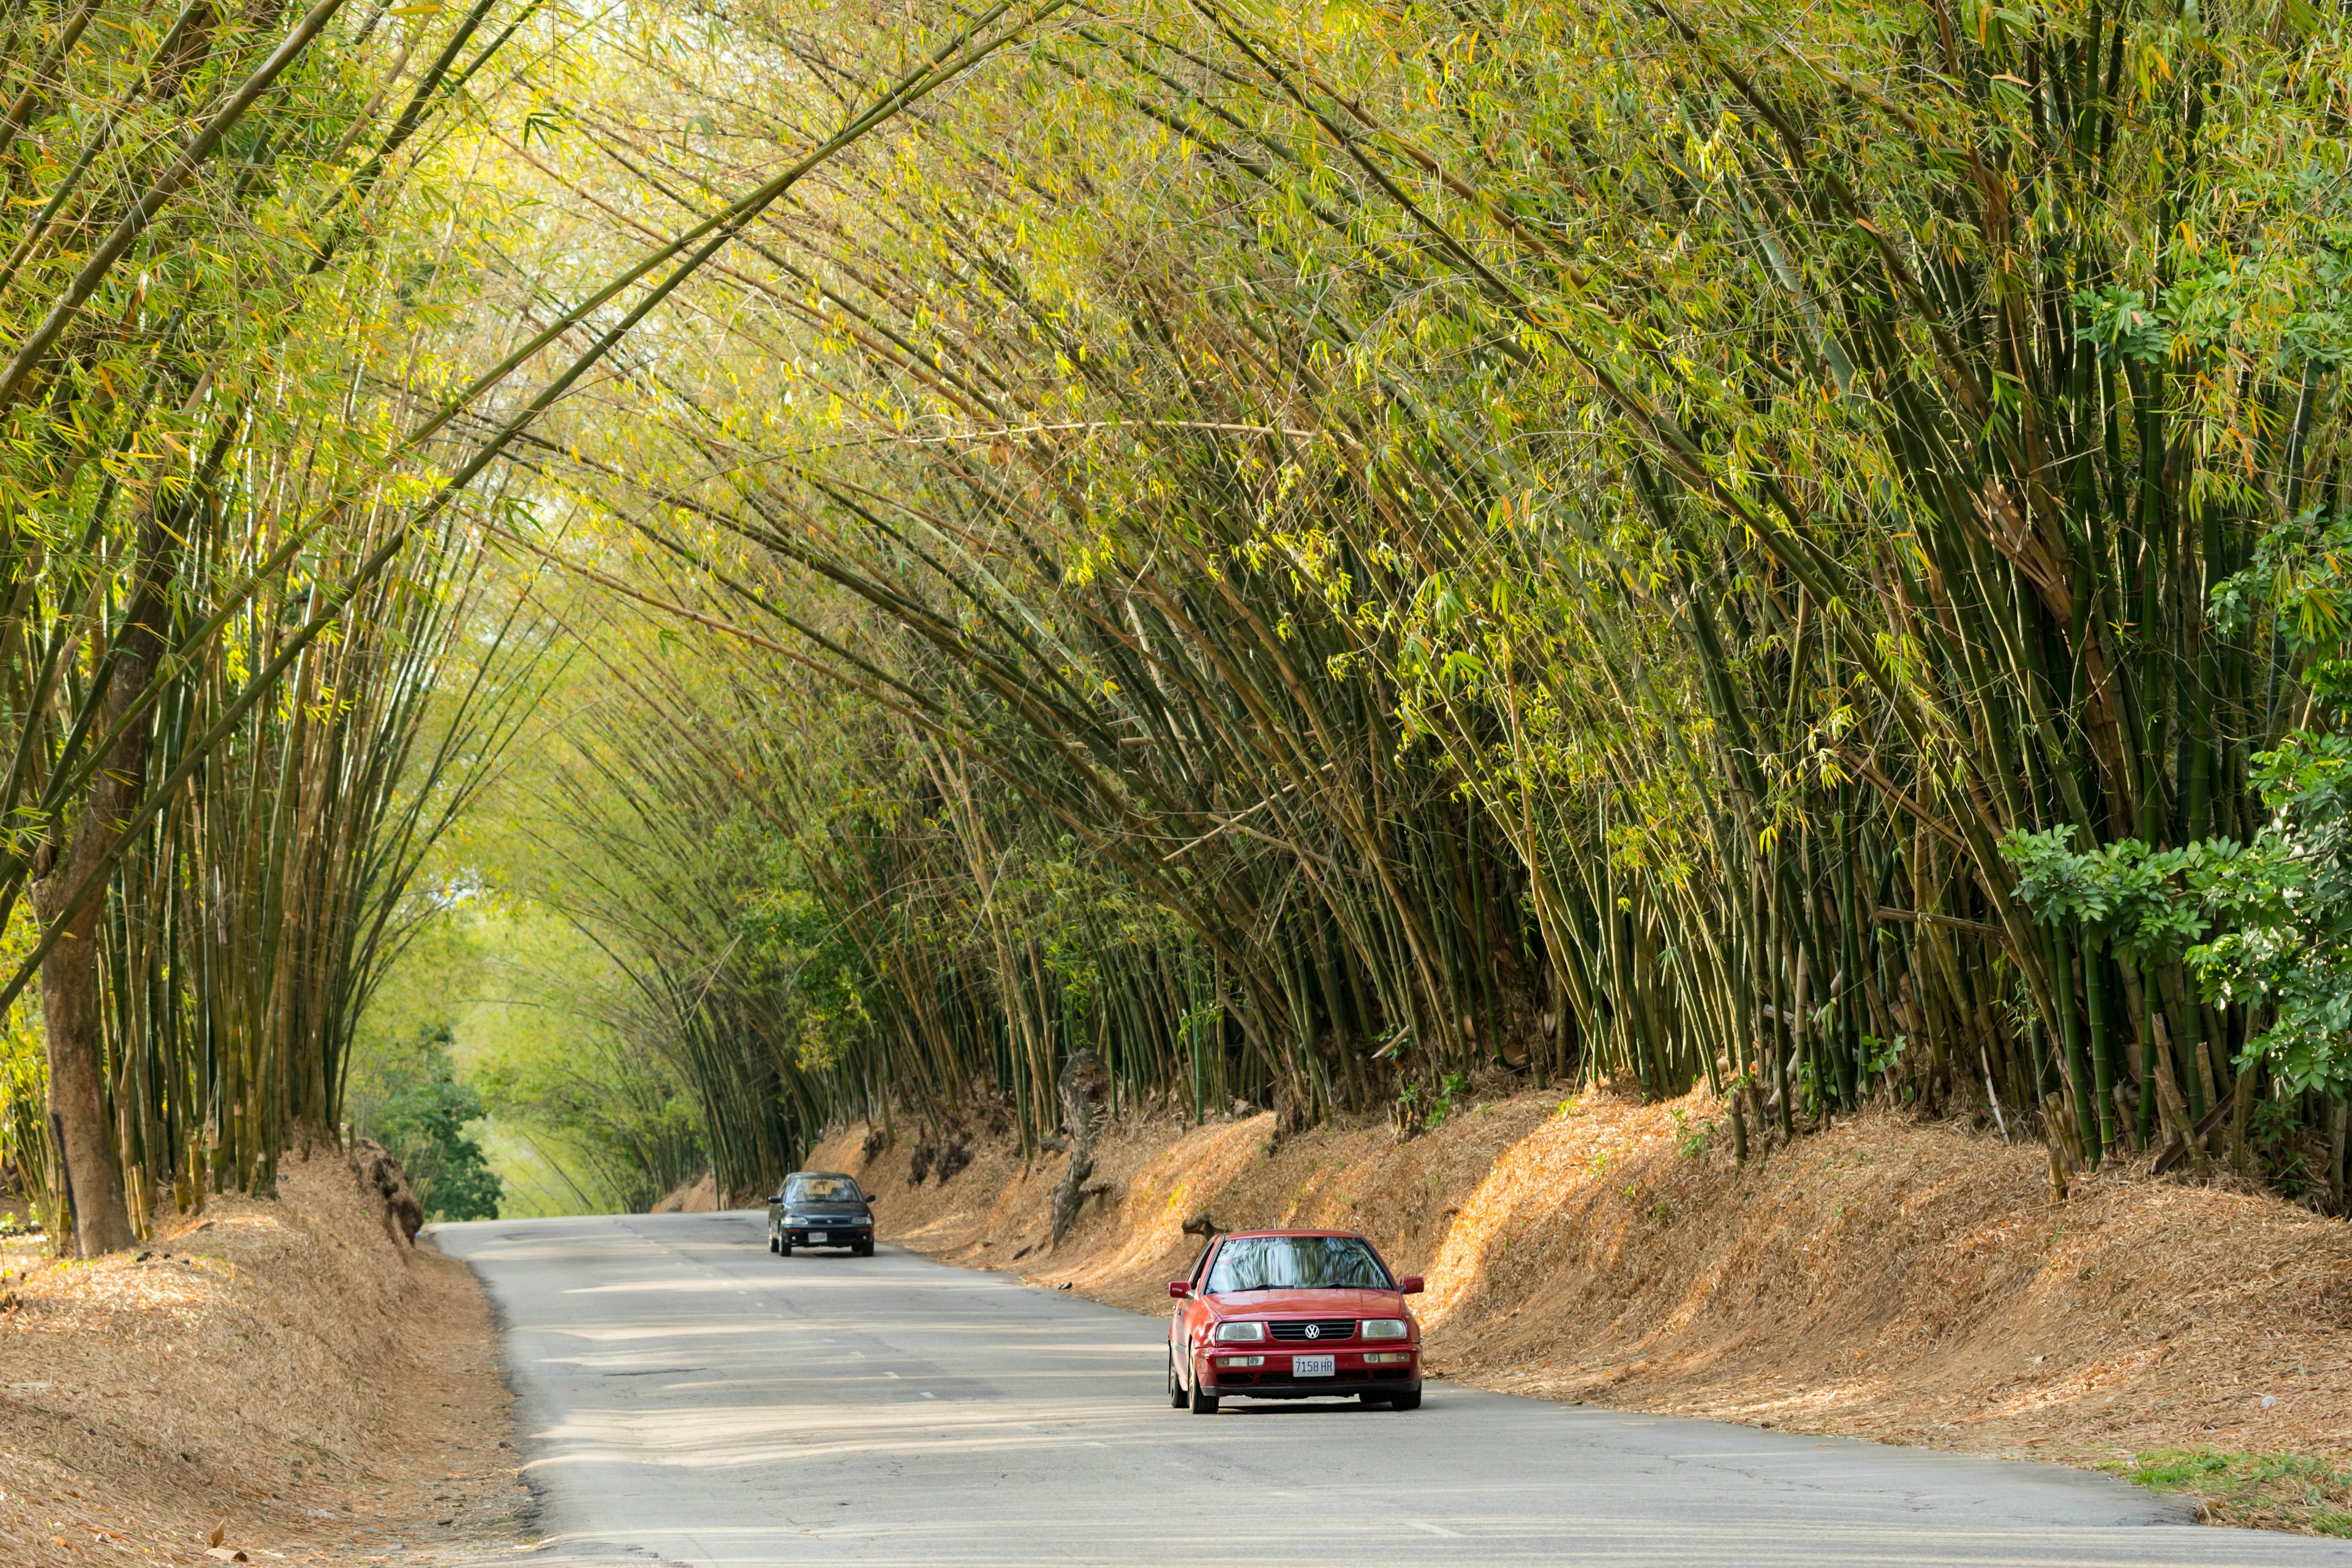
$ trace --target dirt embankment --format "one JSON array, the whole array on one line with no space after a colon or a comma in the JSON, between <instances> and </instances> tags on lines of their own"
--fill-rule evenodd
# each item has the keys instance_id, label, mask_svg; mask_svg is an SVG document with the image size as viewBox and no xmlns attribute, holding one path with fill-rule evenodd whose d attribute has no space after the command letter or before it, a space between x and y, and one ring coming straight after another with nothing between
<instances>
[{"instance_id":1,"label":"dirt embankment","mask_svg":"<svg viewBox=\"0 0 2352 1568\"><path fill-rule=\"evenodd\" d=\"M719 1208L714 1173L707 1172L699 1178L675 1187L656 1202L650 1212L656 1214L687 1213L714 1213Z\"/></svg>"},{"instance_id":2,"label":"dirt embankment","mask_svg":"<svg viewBox=\"0 0 2352 1568\"><path fill-rule=\"evenodd\" d=\"M468 1272L429 1245L396 1240L381 1196L341 1154L324 1153L286 1165L276 1202L215 1197L201 1215L160 1217L147 1247L87 1263L45 1263L23 1242L7 1247L0 1307L0 1562L45 1568L133 1557L154 1563L208 1563L216 1560L431 1563L458 1561L517 1539L528 1519L487 1302Z\"/></svg>"},{"instance_id":3,"label":"dirt embankment","mask_svg":"<svg viewBox=\"0 0 2352 1568\"><path fill-rule=\"evenodd\" d=\"M1165 1312L1164 1282L1186 1273L1202 1242L1181 1226L1204 1211L1222 1227L1329 1224L1367 1234L1402 1272L1423 1273L1431 1368L1443 1377L1549 1398L2107 1468L2208 1497L2219 1519L2352 1534L2352 1227L2265 1196L2162 1182L2126 1169L2076 1182L2069 1202L2053 1204L2042 1151L1890 1112L1862 1114L1739 1168L1722 1137L1702 1133L1718 1110L1703 1092L1666 1106L1529 1093L1470 1109L1402 1147L1385 1128L1312 1131L1272 1147L1273 1116L1200 1125L1134 1118L1102 1139L1097 1194L1059 1251L1046 1249L1048 1194L1064 1162L983 1145L950 1182L909 1183L909 1137L866 1157L867 1128L841 1130L810 1153L811 1167L850 1171L877 1193L884 1237L958 1264L1010 1270L1135 1310Z\"/></svg>"}]
</instances>

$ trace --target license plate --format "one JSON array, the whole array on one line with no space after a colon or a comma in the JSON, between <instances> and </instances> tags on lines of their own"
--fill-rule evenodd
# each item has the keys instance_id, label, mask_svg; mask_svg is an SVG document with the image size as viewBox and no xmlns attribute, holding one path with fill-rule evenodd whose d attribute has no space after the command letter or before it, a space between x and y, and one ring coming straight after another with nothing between
<instances>
[{"instance_id":1,"label":"license plate","mask_svg":"<svg viewBox=\"0 0 2352 1568\"><path fill-rule=\"evenodd\" d=\"M822 1231L812 1231L807 1233L806 1240L810 1244L820 1244L826 1243L829 1238L829 1233Z\"/></svg>"},{"instance_id":2,"label":"license plate","mask_svg":"<svg viewBox=\"0 0 2352 1568\"><path fill-rule=\"evenodd\" d=\"M1336 1356L1329 1354L1317 1355L1295 1355L1292 1360L1292 1375L1297 1378L1334 1376L1336 1370Z\"/></svg>"}]
</instances>

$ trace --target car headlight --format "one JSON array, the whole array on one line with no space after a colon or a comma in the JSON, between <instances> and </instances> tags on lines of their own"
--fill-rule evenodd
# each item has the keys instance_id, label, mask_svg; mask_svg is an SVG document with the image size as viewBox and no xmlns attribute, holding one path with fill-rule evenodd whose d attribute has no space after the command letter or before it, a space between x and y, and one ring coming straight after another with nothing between
<instances>
[{"instance_id":1,"label":"car headlight","mask_svg":"<svg viewBox=\"0 0 2352 1568\"><path fill-rule=\"evenodd\" d=\"M1367 1320L1361 1323L1360 1331L1363 1339L1378 1341L1404 1339L1408 1335L1409 1328L1405 1321L1398 1319Z\"/></svg>"},{"instance_id":2,"label":"car headlight","mask_svg":"<svg viewBox=\"0 0 2352 1568\"><path fill-rule=\"evenodd\" d=\"M1266 1338L1265 1328L1263 1322L1248 1321L1234 1321L1219 1323L1213 1338L1219 1342L1261 1342Z\"/></svg>"}]
</instances>

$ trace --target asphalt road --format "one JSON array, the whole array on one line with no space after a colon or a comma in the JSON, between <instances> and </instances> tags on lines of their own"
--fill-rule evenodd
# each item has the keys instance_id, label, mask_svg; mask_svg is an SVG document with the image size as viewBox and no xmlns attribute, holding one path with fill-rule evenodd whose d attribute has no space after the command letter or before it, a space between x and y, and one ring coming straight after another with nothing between
<instances>
[{"instance_id":1,"label":"asphalt road","mask_svg":"<svg viewBox=\"0 0 2352 1568\"><path fill-rule=\"evenodd\" d=\"M518 1564L856 1564L1545 1563L1672 1568L1697 1565L2352 1564L2352 1543L2195 1526L2180 1506L2100 1475L1693 1421L1615 1414L1432 1384L1419 1412L1363 1411L1350 1403L1230 1404L1211 1418L1168 1408L1162 1323L997 1276L950 1268L891 1248L866 1260L830 1253L771 1256L757 1214L484 1222L435 1227L439 1246L475 1267L502 1310L526 1474L541 1500L545 1544Z\"/></svg>"}]
</instances>

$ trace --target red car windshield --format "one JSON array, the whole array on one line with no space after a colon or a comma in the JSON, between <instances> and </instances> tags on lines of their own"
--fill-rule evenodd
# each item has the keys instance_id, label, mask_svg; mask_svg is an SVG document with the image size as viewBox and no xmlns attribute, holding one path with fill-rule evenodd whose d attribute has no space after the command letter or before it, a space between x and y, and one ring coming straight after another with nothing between
<instances>
[{"instance_id":1,"label":"red car windshield","mask_svg":"<svg viewBox=\"0 0 2352 1568\"><path fill-rule=\"evenodd\" d=\"M1298 1289L1393 1289L1393 1282L1369 1247L1358 1238L1333 1237L1266 1237L1231 1238L1223 1245L1204 1287L1208 1294Z\"/></svg>"}]
</instances>

